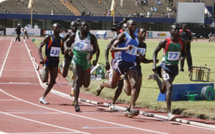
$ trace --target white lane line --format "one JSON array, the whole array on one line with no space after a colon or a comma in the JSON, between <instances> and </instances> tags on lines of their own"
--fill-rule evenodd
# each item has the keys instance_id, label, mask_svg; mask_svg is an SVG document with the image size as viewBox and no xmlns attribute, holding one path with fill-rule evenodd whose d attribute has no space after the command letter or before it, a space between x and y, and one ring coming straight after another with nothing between
<instances>
[{"instance_id":1,"label":"white lane line","mask_svg":"<svg viewBox=\"0 0 215 134\"><path fill-rule=\"evenodd\" d=\"M0 99L0 101L8 101L6 102L11 101L18 101L20 100L12 99Z\"/></svg>"},{"instance_id":2,"label":"white lane line","mask_svg":"<svg viewBox=\"0 0 215 134\"><path fill-rule=\"evenodd\" d=\"M0 111L0 113L6 115L17 118L32 122L44 125L57 128L65 130L74 132L79 133L88 134L90 133L83 132L76 130L68 128L55 125L47 123L34 120L30 119L15 115L7 113L6 112Z\"/></svg>"},{"instance_id":3,"label":"white lane line","mask_svg":"<svg viewBox=\"0 0 215 134\"><path fill-rule=\"evenodd\" d=\"M6 54L2 67L0 71L0 78L1 78L4 67L8 56L12 45L13 39L12 37L10 44L10 45Z\"/></svg>"},{"instance_id":4,"label":"white lane line","mask_svg":"<svg viewBox=\"0 0 215 134\"><path fill-rule=\"evenodd\" d=\"M72 134L74 133L77 134L77 132L22 132L18 133L7 133L10 134L69 134L67 133ZM0 132L0 134L1 134L1 133Z\"/></svg>"},{"instance_id":5,"label":"white lane line","mask_svg":"<svg viewBox=\"0 0 215 134\"><path fill-rule=\"evenodd\" d=\"M141 130L139 131L144 131L152 133L161 134L168 134L164 132L162 132L157 131L141 128L135 127L122 124L111 122L103 120L98 119L85 116L79 115L80 114L75 114L63 111L56 109L51 108L43 106L44 105L40 105L27 101L22 99L14 96L8 93L1 89L0 88L0 92L1 92L15 99L22 101L31 105L32 105L46 109L62 113L77 117L90 120L104 123L114 125L128 128L132 129Z\"/></svg>"},{"instance_id":6,"label":"white lane line","mask_svg":"<svg viewBox=\"0 0 215 134\"><path fill-rule=\"evenodd\" d=\"M176 118L176 122L181 123L186 123L184 124L183 125L199 128L210 130L215 130L215 126L214 125L204 124L206 123L201 123L193 121L181 119L180 118ZM143 111L140 111L140 114L143 115L150 117L155 117L157 118L166 120L168 118L165 116L161 115L152 113L148 113ZM59 96L61 96L66 98L70 98L70 96L63 93L55 90L53 89L52 88L51 92ZM34 66L36 74L37 74L37 76L41 86L42 87L45 89L46 88L43 84L43 83L40 78L39 74L36 70L38 69ZM29 56L32 60L31 61L33 65L34 65L35 60L32 59L35 59L31 56L30 51L26 43L25 44L26 48L28 52ZM117 106L119 109L123 110L127 109L126 108L118 106ZM105 103L103 104L108 106L110 104ZM89 100L91 104L94 101ZM96 105L98 105L97 103L99 102L95 102ZM84 102L86 102L85 98L84 100L83 98ZM80 97L79 100L82 100ZM189 125L186 125L187 124Z\"/></svg>"}]
</instances>

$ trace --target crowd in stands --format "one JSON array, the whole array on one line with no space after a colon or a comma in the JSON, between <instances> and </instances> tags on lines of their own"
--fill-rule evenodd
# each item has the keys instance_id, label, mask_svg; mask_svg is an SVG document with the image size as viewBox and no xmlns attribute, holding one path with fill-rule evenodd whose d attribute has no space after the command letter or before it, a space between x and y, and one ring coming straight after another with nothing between
<instances>
[{"instance_id":1,"label":"crowd in stands","mask_svg":"<svg viewBox=\"0 0 215 134\"><path fill-rule=\"evenodd\" d=\"M177 2L173 0L154 0L154 6L151 1L145 0L135 0L134 3L134 7L138 9L138 8L143 10L142 11L138 10L133 13L126 15L129 17L144 17L148 18L152 17L171 18L175 18L177 13L177 9L175 4L173 4ZM85 8L84 10L80 11L82 16L94 16L92 15L97 14L99 13L95 13L89 9ZM102 14L102 10L100 14L103 16L111 16L112 14L110 10L111 3L109 3L108 7ZM105 0L97 0L97 2L99 6L103 6L102 4L106 5L107 7L108 2ZM120 2L118 3L120 7L123 7L123 2L125 5L126 0L120 0ZM213 15L209 13L205 13L205 17L207 18L211 18L212 16ZM51 10L51 15L53 15L57 14L57 10L53 9ZM65 0L62 2L66 2L66 1L72 4L76 2L77 1L71 0ZM20 4L25 2L27 1L21 0L17 0L18 4ZM190 0L190 2L204 2L201 0ZM119 12L116 15L124 14ZM39 1L37 0L36 0L34 1Z\"/></svg>"}]
</instances>

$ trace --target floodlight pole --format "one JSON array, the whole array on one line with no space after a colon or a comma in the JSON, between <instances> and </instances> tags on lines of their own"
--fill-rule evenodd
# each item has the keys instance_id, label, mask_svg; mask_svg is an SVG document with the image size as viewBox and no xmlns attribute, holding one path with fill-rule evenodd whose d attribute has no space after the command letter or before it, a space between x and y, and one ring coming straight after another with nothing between
<instances>
[{"instance_id":1,"label":"floodlight pole","mask_svg":"<svg viewBox=\"0 0 215 134\"><path fill-rule=\"evenodd\" d=\"M33 6L31 9L31 26L33 27L32 23L33 17Z\"/></svg>"},{"instance_id":2,"label":"floodlight pole","mask_svg":"<svg viewBox=\"0 0 215 134\"><path fill-rule=\"evenodd\" d=\"M113 24L115 24L115 10L114 8L113 19Z\"/></svg>"}]
</instances>

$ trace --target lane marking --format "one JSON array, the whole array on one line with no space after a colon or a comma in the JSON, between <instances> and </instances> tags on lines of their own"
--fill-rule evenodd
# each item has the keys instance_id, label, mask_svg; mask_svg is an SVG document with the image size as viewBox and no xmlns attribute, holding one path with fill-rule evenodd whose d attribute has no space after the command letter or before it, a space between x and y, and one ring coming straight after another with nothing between
<instances>
[{"instance_id":1,"label":"lane marking","mask_svg":"<svg viewBox=\"0 0 215 134\"><path fill-rule=\"evenodd\" d=\"M0 78L1 78L4 67L7 59L12 45L13 39L12 37L10 44L10 45L6 54L2 67L0 71Z\"/></svg>"},{"instance_id":2,"label":"lane marking","mask_svg":"<svg viewBox=\"0 0 215 134\"><path fill-rule=\"evenodd\" d=\"M36 120L30 119L23 117L11 114L1 111L0 112L0 113L6 115L17 118L32 122L44 125L57 128L69 131L72 131L78 133L88 134L90 133L83 132L76 130L68 128L55 125L43 122L38 121Z\"/></svg>"},{"instance_id":3,"label":"lane marking","mask_svg":"<svg viewBox=\"0 0 215 134\"><path fill-rule=\"evenodd\" d=\"M162 134L168 134L164 132L160 132L152 130L141 128L130 126L122 124L111 122L107 121L94 118L88 117L81 115L71 113L63 111L56 109L51 108L36 104L22 99L14 96L8 93L1 89L0 88L0 92L1 92L13 98L24 102L35 106L50 110L66 114L77 117L90 120L100 122L109 124L114 125L115 125L128 128L133 129L144 131L153 133Z\"/></svg>"},{"instance_id":4,"label":"lane marking","mask_svg":"<svg viewBox=\"0 0 215 134\"><path fill-rule=\"evenodd\" d=\"M128 127L91 127L85 126L87 127L81 127L84 129L124 129Z\"/></svg>"},{"instance_id":5,"label":"lane marking","mask_svg":"<svg viewBox=\"0 0 215 134\"><path fill-rule=\"evenodd\" d=\"M189 126L205 129L209 130L213 130L214 132L215 127L214 125L210 125L206 124L193 121L192 121L178 118L177 117L175 121L167 121L170 122L186 123L182 125L190 124L189 125ZM158 119L163 119L167 120L167 116L165 116L157 114L145 112L144 111L140 111L140 114L143 115L153 118L152 117L160 118ZM98 105L100 102L93 101L79 98L79 101L86 102L93 104L94 104ZM65 94L61 92L57 91L53 89L52 88L51 92L59 96L65 97ZM43 84L43 83L40 78L39 73L35 70L37 70L35 66L34 65L35 71L36 73L41 86L42 87L45 89L46 88ZM32 59L33 58L30 53L30 51L26 43L24 43L28 52L29 56ZM122 110L125 110L126 108L118 106L115 106ZM103 103L103 105L108 106L110 105L107 103ZM35 59L30 61L33 63L31 64L36 65L32 62L35 62ZM69 95L66 95L66 97L67 99ZM205 128L206 127L208 128Z\"/></svg>"},{"instance_id":6,"label":"lane marking","mask_svg":"<svg viewBox=\"0 0 215 134\"><path fill-rule=\"evenodd\" d=\"M35 83L25 82L0 82L0 85L41 85L39 83Z\"/></svg>"},{"instance_id":7,"label":"lane marking","mask_svg":"<svg viewBox=\"0 0 215 134\"><path fill-rule=\"evenodd\" d=\"M77 134L77 132L22 132L18 133L10 133L13 134L69 134L67 133L72 134L74 133ZM0 132L0 134L1 134L1 133ZM8 132L8 134L9 134L9 133Z\"/></svg>"},{"instance_id":8,"label":"lane marking","mask_svg":"<svg viewBox=\"0 0 215 134\"><path fill-rule=\"evenodd\" d=\"M0 101L8 101L6 102L11 101L18 101L20 100L12 99L0 99Z\"/></svg>"}]
</instances>

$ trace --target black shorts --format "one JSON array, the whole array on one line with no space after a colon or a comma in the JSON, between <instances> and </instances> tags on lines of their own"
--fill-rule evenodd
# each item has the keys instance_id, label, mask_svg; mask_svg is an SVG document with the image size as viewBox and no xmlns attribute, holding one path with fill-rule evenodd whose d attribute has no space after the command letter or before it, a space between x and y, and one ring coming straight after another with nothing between
<instances>
[{"instance_id":1,"label":"black shorts","mask_svg":"<svg viewBox=\"0 0 215 134\"><path fill-rule=\"evenodd\" d=\"M45 60L45 61L44 65L50 68L57 66L58 66L59 62L59 58L52 58Z\"/></svg>"},{"instance_id":2,"label":"black shorts","mask_svg":"<svg viewBox=\"0 0 215 134\"><path fill-rule=\"evenodd\" d=\"M178 73L178 66L176 65L167 65L163 63L161 63L157 68L157 73L161 78L161 68L163 68L171 77L172 78L174 79L176 75L177 77Z\"/></svg>"},{"instance_id":3,"label":"black shorts","mask_svg":"<svg viewBox=\"0 0 215 134\"><path fill-rule=\"evenodd\" d=\"M136 68L138 76L142 76L141 66L136 66Z\"/></svg>"},{"instance_id":4,"label":"black shorts","mask_svg":"<svg viewBox=\"0 0 215 134\"><path fill-rule=\"evenodd\" d=\"M135 67L136 63L134 62L127 62L123 60L119 59L121 60L116 60L115 65L114 63L114 68L118 74L124 74L129 70L135 69Z\"/></svg>"}]
</instances>

